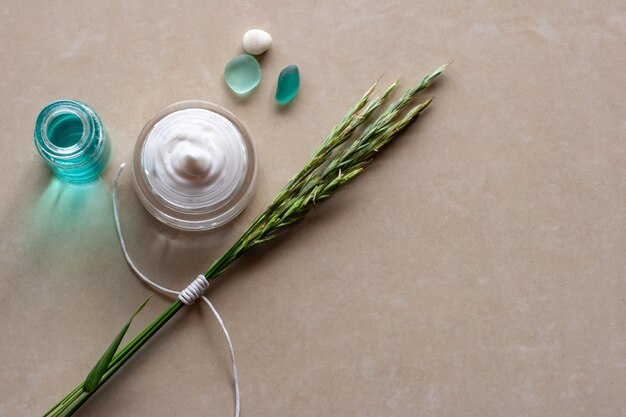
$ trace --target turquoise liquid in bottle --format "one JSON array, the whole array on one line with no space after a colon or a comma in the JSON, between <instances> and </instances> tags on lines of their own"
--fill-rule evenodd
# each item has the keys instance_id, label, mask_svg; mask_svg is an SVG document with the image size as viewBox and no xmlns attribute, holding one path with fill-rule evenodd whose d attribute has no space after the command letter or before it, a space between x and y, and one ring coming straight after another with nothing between
<instances>
[{"instance_id":1,"label":"turquoise liquid in bottle","mask_svg":"<svg viewBox=\"0 0 626 417\"><path fill-rule=\"evenodd\" d=\"M35 146L44 160L57 176L69 182L80 183L91 181L99 176L107 164L110 152L110 144L101 121L97 114L87 105L81 102L72 100L59 100L49 104L42 110L37 118L34 135Z\"/></svg>"}]
</instances>

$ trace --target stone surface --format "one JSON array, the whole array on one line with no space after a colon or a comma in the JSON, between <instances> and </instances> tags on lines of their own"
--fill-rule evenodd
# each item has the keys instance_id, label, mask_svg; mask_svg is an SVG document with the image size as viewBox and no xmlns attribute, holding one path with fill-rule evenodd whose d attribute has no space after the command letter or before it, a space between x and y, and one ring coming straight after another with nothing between
<instances>
[{"instance_id":1,"label":"stone surface","mask_svg":"<svg viewBox=\"0 0 626 417\"><path fill-rule=\"evenodd\" d=\"M289 65L281 71L279 75L275 97L276 101L281 104L289 103L296 95L299 89L300 83L299 68L295 65Z\"/></svg>"},{"instance_id":2,"label":"stone surface","mask_svg":"<svg viewBox=\"0 0 626 417\"><path fill-rule=\"evenodd\" d=\"M243 47L246 52L253 55L259 55L267 51L270 47L272 43L272 39L271 35L267 32L259 29L251 29L244 34L242 44L243 42Z\"/></svg>"},{"instance_id":3,"label":"stone surface","mask_svg":"<svg viewBox=\"0 0 626 417\"><path fill-rule=\"evenodd\" d=\"M240 118L255 141L260 159L257 194L238 220L212 233L190 234L167 229L145 211L135 195L129 166L121 177L120 206L128 249L144 272L162 284L181 289L223 253L288 180L364 91L377 79L383 87L402 77L396 96L440 64L453 62L442 79L422 97L436 96L429 110L355 181L273 244L242 257L208 292L227 325L236 349L245 417L378 417L616 417L626 411L626 213L626 103L622 86L626 85L626 8L619 0L483 1L440 0L435 2L354 0L327 2L239 1L226 4L207 2L103 1L94 2L5 1L0 5L0 97L0 227L0 417L39 416L84 378L126 320L149 293L125 264L115 234L109 194L118 165L131 162L135 140L148 118L165 105L184 99L206 99L225 106ZM79 416L196 417L233 415L233 399L229 356L217 323L205 307L198 304L181 312L75 415ZM100 183L86 189L66 188L53 179L33 147L33 123L44 104L64 96L86 101L98 111L112 139L111 162ZM276 42L262 63L267 79L246 99L233 94L222 80L223 65L236 54L243 30L263 25L271 29ZM294 61L304 70L301 95L284 110L274 105L275 81L282 67ZM155 296L128 330L133 337L170 302Z\"/></svg>"},{"instance_id":4,"label":"stone surface","mask_svg":"<svg viewBox=\"0 0 626 417\"><path fill-rule=\"evenodd\" d=\"M259 63L253 56L246 54L237 56L228 62L224 70L224 78L229 87L237 94L245 94L250 92L258 85L261 80L261 69Z\"/></svg>"}]
</instances>

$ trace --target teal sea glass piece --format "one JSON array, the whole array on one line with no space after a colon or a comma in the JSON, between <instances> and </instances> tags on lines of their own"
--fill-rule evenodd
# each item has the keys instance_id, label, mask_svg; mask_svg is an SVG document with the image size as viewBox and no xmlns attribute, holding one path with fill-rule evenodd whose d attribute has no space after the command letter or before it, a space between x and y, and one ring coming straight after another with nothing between
<instances>
[{"instance_id":1,"label":"teal sea glass piece","mask_svg":"<svg viewBox=\"0 0 626 417\"><path fill-rule=\"evenodd\" d=\"M283 104L289 103L296 95L299 89L300 81L299 70L296 65L289 65L281 71L278 80L275 98L278 103Z\"/></svg>"},{"instance_id":2,"label":"teal sea glass piece","mask_svg":"<svg viewBox=\"0 0 626 417\"><path fill-rule=\"evenodd\" d=\"M255 88L259 83L261 79L261 69L257 60L252 55L244 54L235 57L225 66L224 75L227 84L236 94L246 94Z\"/></svg>"}]
</instances>

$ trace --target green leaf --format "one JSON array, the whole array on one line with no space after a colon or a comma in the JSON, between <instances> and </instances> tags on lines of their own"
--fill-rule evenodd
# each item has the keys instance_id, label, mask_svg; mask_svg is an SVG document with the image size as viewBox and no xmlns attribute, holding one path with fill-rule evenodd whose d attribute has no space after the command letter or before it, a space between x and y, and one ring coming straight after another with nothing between
<instances>
[{"instance_id":1,"label":"green leaf","mask_svg":"<svg viewBox=\"0 0 626 417\"><path fill-rule=\"evenodd\" d=\"M124 326L115 338L103 355L90 372L83 384L83 391L89 393L93 392L97 388L99 383L103 376L107 371L110 363L116 352L124 336L132 322L133 319L138 315L152 297L150 295L143 303Z\"/></svg>"}]
</instances>

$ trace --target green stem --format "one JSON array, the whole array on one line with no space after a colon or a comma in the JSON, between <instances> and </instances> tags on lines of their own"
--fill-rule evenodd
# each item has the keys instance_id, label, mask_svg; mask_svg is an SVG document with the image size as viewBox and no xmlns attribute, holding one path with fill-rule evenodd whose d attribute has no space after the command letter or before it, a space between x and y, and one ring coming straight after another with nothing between
<instances>
[{"instance_id":1,"label":"green stem","mask_svg":"<svg viewBox=\"0 0 626 417\"><path fill-rule=\"evenodd\" d=\"M128 344L129 348L125 350L115 363L112 363L108 371L102 378L98 385L92 392L83 394L77 401L76 400L63 416L66 417L73 415L95 392L125 364L128 359L129 359L172 317L185 305L177 299L173 304L168 307L153 323Z\"/></svg>"},{"instance_id":2,"label":"green stem","mask_svg":"<svg viewBox=\"0 0 626 417\"><path fill-rule=\"evenodd\" d=\"M54 417L64 416L65 417L73 415L118 369L135 353L175 314L185 305L177 299L149 325L119 351L112 360L107 371L103 376L98 385L92 392L87 393L82 390L82 383L78 386L44 415L43 417L49 416ZM247 234L246 232L226 254L221 257L214 263L205 276L209 281L219 275L234 259L233 251L241 245L241 241Z\"/></svg>"},{"instance_id":3,"label":"green stem","mask_svg":"<svg viewBox=\"0 0 626 417\"><path fill-rule=\"evenodd\" d=\"M98 385L91 393L82 392L82 384L76 388L62 400L52 409L47 412L44 417L50 415L54 417L62 416L67 417L72 415L118 370L170 319L185 305L177 299L148 326L125 346L113 359L107 371L103 376ZM54 414L49 414L54 411Z\"/></svg>"},{"instance_id":4,"label":"green stem","mask_svg":"<svg viewBox=\"0 0 626 417\"><path fill-rule=\"evenodd\" d=\"M43 417L47 417L61 406L67 403L70 403L74 401L81 393L82 388L82 384L81 384L71 391L67 396L62 399L44 414Z\"/></svg>"}]
</instances>

